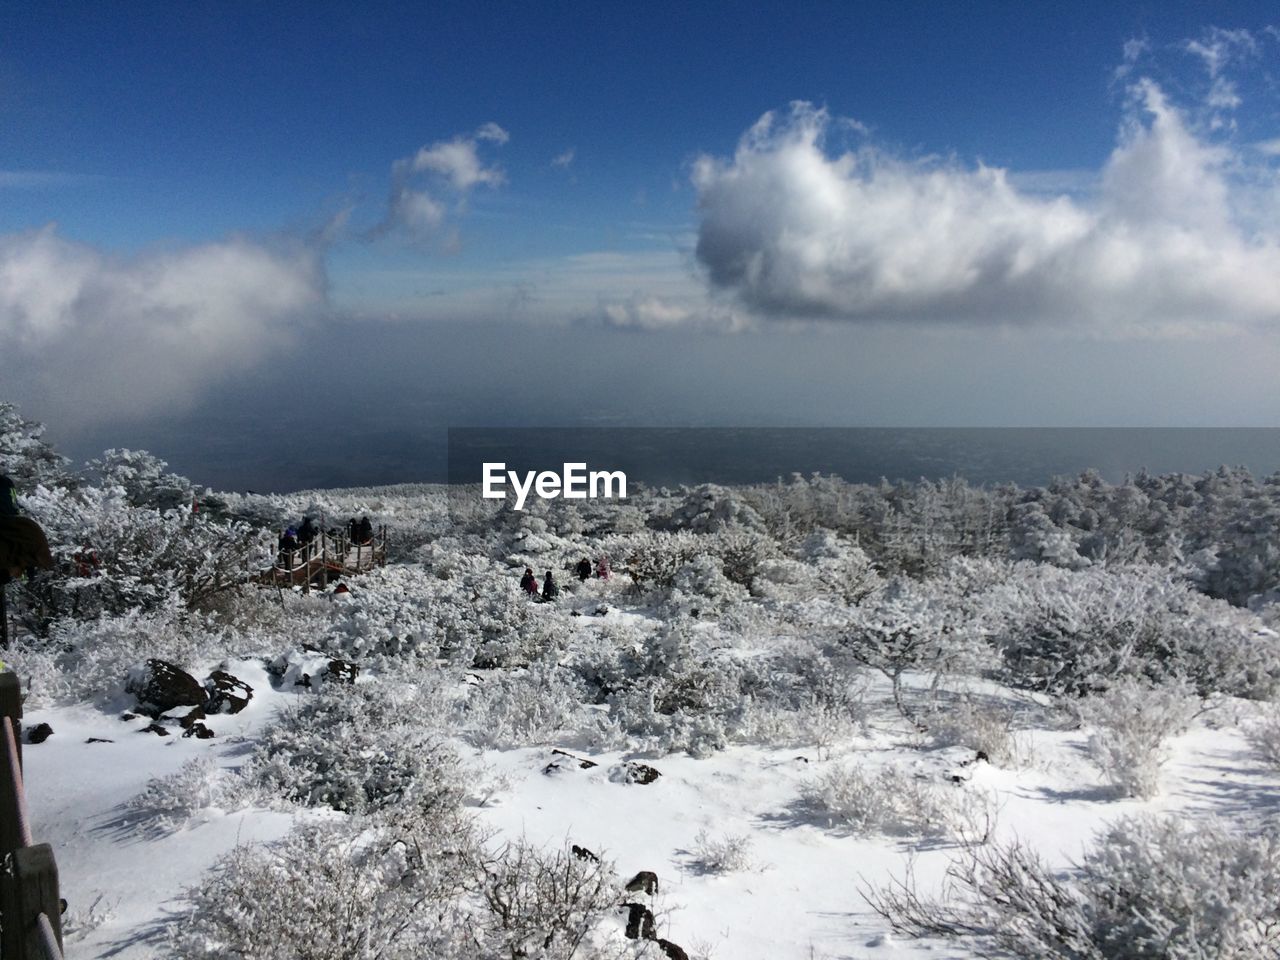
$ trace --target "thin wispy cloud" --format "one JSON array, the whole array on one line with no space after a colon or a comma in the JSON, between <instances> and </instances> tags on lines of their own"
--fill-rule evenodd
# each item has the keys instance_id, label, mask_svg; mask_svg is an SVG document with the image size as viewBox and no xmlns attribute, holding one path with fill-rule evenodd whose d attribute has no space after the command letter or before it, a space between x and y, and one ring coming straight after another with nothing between
<instances>
[{"instance_id":1,"label":"thin wispy cloud","mask_svg":"<svg viewBox=\"0 0 1280 960\"><path fill-rule=\"evenodd\" d=\"M1140 75L1127 84L1125 113L1115 148L1096 180L1097 188L1085 196L1046 195L1018 175L999 168L904 159L870 141L839 151L827 149L834 120L826 111L802 102L781 113L768 113L743 136L732 158L700 157L692 170L700 214L697 255L710 284L759 317L876 321L990 322L1089 329L1123 335L1280 324L1280 236L1274 222L1252 215L1263 193L1276 203L1276 174L1255 148L1240 147L1172 102L1158 83ZM1251 49L1248 40L1232 32L1215 32L1186 47L1202 61L1211 80ZM1211 86L1201 107L1226 109L1225 88ZM1126 62L1138 60L1148 48L1144 42L1126 51Z\"/></svg>"},{"instance_id":2,"label":"thin wispy cloud","mask_svg":"<svg viewBox=\"0 0 1280 960\"><path fill-rule=\"evenodd\" d=\"M571 147L554 157L550 162L553 167L564 169L569 167L574 161L576 154L575 148Z\"/></svg>"}]
</instances>

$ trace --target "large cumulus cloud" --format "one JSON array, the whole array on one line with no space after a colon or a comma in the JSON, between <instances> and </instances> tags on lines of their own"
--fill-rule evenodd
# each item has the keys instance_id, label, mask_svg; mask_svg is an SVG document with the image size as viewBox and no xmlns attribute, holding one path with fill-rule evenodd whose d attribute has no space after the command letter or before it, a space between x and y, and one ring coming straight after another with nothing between
<instances>
[{"instance_id":1,"label":"large cumulus cloud","mask_svg":"<svg viewBox=\"0 0 1280 960\"><path fill-rule=\"evenodd\" d=\"M834 121L826 112L801 101L784 114L767 113L742 138L732 158L701 157L692 173L699 200L697 257L714 288L727 292L759 317L877 321L919 320L1084 325L1116 332L1185 330L1228 325L1271 325L1280 320L1280 245L1272 222L1250 219L1241 201L1249 192L1277 195L1273 168L1245 167L1244 152L1205 140L1155 83L1143 79L1131 84L1126 119L1092 197L1051 197L1020 191L1005 169L898 158L870 143L838 152L826 149Z\"/></svg>"},{"instance_id":2,"label":"large cumulus cloud","mask_svg":"<svg viewBox=\"0 0 1280 960\"><path fill-rule=\"evenodd\" d=\"M271 246L246 239L234 239L125 258L112 258L92 247L65 239L52 227L0 237L0 372L6 381L21 381L47 398L46 405L67 422L80 424L187 407L212 383L230 374L280 357L294 342L299 323L314 315L325 303L325 276L318 253L300 245ZM291 375L306 375L301 365Z\"/></svg>"}]
</instances>

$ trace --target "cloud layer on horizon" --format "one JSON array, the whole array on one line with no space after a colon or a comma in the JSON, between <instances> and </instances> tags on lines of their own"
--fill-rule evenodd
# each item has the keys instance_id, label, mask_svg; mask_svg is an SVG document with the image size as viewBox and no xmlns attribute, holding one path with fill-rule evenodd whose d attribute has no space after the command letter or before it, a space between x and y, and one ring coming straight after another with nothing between
<instances>
[{"instance_id":1,"label":"cloud layer on horizon","mask_svg":"<svg viewBox=\"0 0 1280 960\"><path fill-rule=\"evenodd\" d=\"M982 165L967 169L956 162L902 159L868 142L838 153L826 149L835 122L825 110L797 101L786 114L767 113L743 135L732 158L699 157L693 171L700 218L696 254L713 290L728 294L757 318L886 321L986 322L1083 328L1112 335L1152 334L1236 327L1266 328L1280 322L1280 241L1274 221L1261 214L1280 198L1276 165L1252 150L1211 139L1148 78L1131 82L1120 136L1089 200L1019 190L1015 174ZM1206 105L1217 117L1232 106L1222 75L1225 39L1214 36L1219 45L1188 50L1203 60L1213 82Z\"/></svg>"},{"instance_id":2,"label":"cloud layer on horizon","mask_svg":"<svg viewBox=\"0 0 1280 960\"><path fill-rule=\"evenodd\" d=\"M0 354L0 371L6 382L25 381L46 394L63 422L78 424L147 415L190 405L208 386L235 371L248 369L275 357L294 342L299 320L320 311L326 300L326 277L318 252L296 245L273 247L246 239L234 239L123 259L110 258L91 247L62 238L52 225L38 230L0 236L0 340L7 346Z\"/></svg>"}]
</instances>

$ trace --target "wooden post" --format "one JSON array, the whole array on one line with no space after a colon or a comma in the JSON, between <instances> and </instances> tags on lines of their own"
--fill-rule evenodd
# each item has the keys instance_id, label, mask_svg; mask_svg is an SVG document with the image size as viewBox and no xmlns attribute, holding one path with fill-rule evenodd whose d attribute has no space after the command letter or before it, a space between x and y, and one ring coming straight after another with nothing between
<instances>
[{"instance_id":1,"label":"wooden post","mask_svg":"<svg viewBox=\"0 0 1280 960\"><path fill-rule=\"evenodd\" d=\"M8 717L13 727L15 742L17 749L17 759L21 765L22 718L23 714L20 678L17 674L11 671L0 672L0 717ZM3 743L0 743L0 751L4 750ZM4 760L0 757L0 767ZM0 790L4 782L0 781Z\"/></svg>"},{"instance_id":2,"label":"wooden post","mask_svg":"<svg viewBox=\"0 0 1280 960\"><path fill-rule=\"evenodd\" d=\"M39 917L43 913L50 922L58 948L62 951L61 913L56 862L50 844L39 844L13 851L11 855L11 869L0 875L0 917L3 925L0 929L0 955L9 960L61 960L61 956L47 957L42 942Z\"/></svg>"},{"instance_id":3,"label":"wooden post","mask_svg":"<svg viewBox=\"0 0 1280 960\"><path fill-rule=\"evenodd\" d=\"M10 641L8 622L7 599L7 585L10 578L7 570L0 570L0 649L8 649Z\"/></svg>"}]
</instances>

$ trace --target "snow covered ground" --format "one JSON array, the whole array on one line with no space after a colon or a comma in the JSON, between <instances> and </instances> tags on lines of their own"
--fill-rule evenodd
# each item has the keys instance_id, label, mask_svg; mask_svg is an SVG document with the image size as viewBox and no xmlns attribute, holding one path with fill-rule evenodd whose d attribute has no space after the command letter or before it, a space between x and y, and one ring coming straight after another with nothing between
<instances>
[{"instance_id":1,"label":"snow covered ground","mask_svg":"<svg viewBox=\"0 0 1280 960\"><path fill-rule=\"evenodd\" d=\"M798 503L763 514L784 493L765 491L751 505L722 489L680 492L594 514L449 516L439 492L417 487L226 499L218 509L252 522L370 513L399 536L396 563L351 581L349 595L223 586L189 602L183 563L216 585L257 534L220 540L216 523L134 505L119 491L50 494L26 503L72 550L84 536L122 545L96 575L65 583L74 611L6 656L31 689L25 725L50 724L54 735L24 749L34 836L54 846L69 909L65 921L69 959L173 957L172 924L191 921L189 892L236 846L271 847L302 822L371 824L414 789L402 777L431 773L422 753L438 738L460 758L459 795L492 852L520 838L547 852L579 846L611 864L620 883L651 870L659 889L626 895L654 909L658 933L695 958L795 960L980 956L978 940L906 937L867 901L911 873L924 894L943 890L947 869L976 850L1020 841L1069 880L1107 826L1141 813L1190 827L1273 837L1280 794L1280 665L1273 608L1254 613L1201 593L1185 562L1092 564L1076 551L1087 531L1052 525L1048 511L1029 513L1024 538L1037 537L1038 559L940 554L924 533L889 520L872 556L852 533L823 526L808 514L826 481L783 491ZM172 661L200 681L223 668L255 691L243 712L209 714L210 739L185 738L175 718L159 736L124 687L131 670L152 656ZM605 552L646 580L639 590L625 574L579 584L561 570ZM624 939L625 910L592 921L613 956L660 956L653 946ZM525 566L559 573L564 593L553 603L531 603L515 586ZM146 554L147 525L185 530L192 557ZM1280 844L1265 842L1258 863L1223 867L1235 875L1263 869L1262 899L1280 873ZM1278 955L1266 916L1234 949L1231 958ZM1170 883L1225 916L1213 878L1179 874ZM355 688L321 678L333 656L360 666ZM860 524L875 522L881 491L865 491ZM283 742L319 752L302 759L270 753ZM838 488L831 523L854 508ZM1197 553L1204 570L1228 571L1227 561ZM636 763L659 771L653 782L636 782ZM253 956L200 948L182 956ZM971 494L959 491L954 510L971 511Z\"/></svg>"},{"instance_id":2,"label":"snow covered ground","mask_svg":"<svg viewBox=\"0 0 1280 960\"><path fill-rule=\"evenodd\" d=\"M961 797L989 796L999 836L1024 838L1056 866L1074 861L1102 823L1140 811L1257 816L1280 803L1280 778L1256 758L1233 720L1251 706L1228 702L1198 719L1190 730L1175 738L1156 799L1116 800L1085 755L1086 731L1024 731L1028 767L1008 770L978 761L963 747L928 749L882 702L865 733L826 747L771 748L736 744L702 759L682 754L639 757L662 774L653 784L628 783L618 774L632 752L583 750L566 741L566 752L597 764L587 770L547 745L504 750L460 748L475 771L477 788L467 802L498 838L522 837L549 847L578 844L614 862L624 878L649 869L660 879L654 903L660 933L695 955L724 958L970 957L957 945L895 939L859 893L901 876L910 857L923 884L936 883L958 847L954 841L856 835L825 820L801 802L802 786L830 765L905 763L912 773ZM178 896L233 844L277 840L297 817L338 816L328 812L200 807L176 825L158 825L127 804L154 778L175 774L190 760L203 757L230 771L242 766L265 722L309 691L274 687L260 661L241 660L225 666L256 692L244 712L207 719L217 737L205 740L147 733L148 717L120 720L121 702L108 709L84 704L29 711L26 724L50 723L55 733L44 743L26 747L27 784L36 837L54 845L69 908L68 958L164 956L163 927L182 907ZM718 873L699 861L699 834L703 841L742 840L748 864Z\"/></svg>"}]
</instances>

